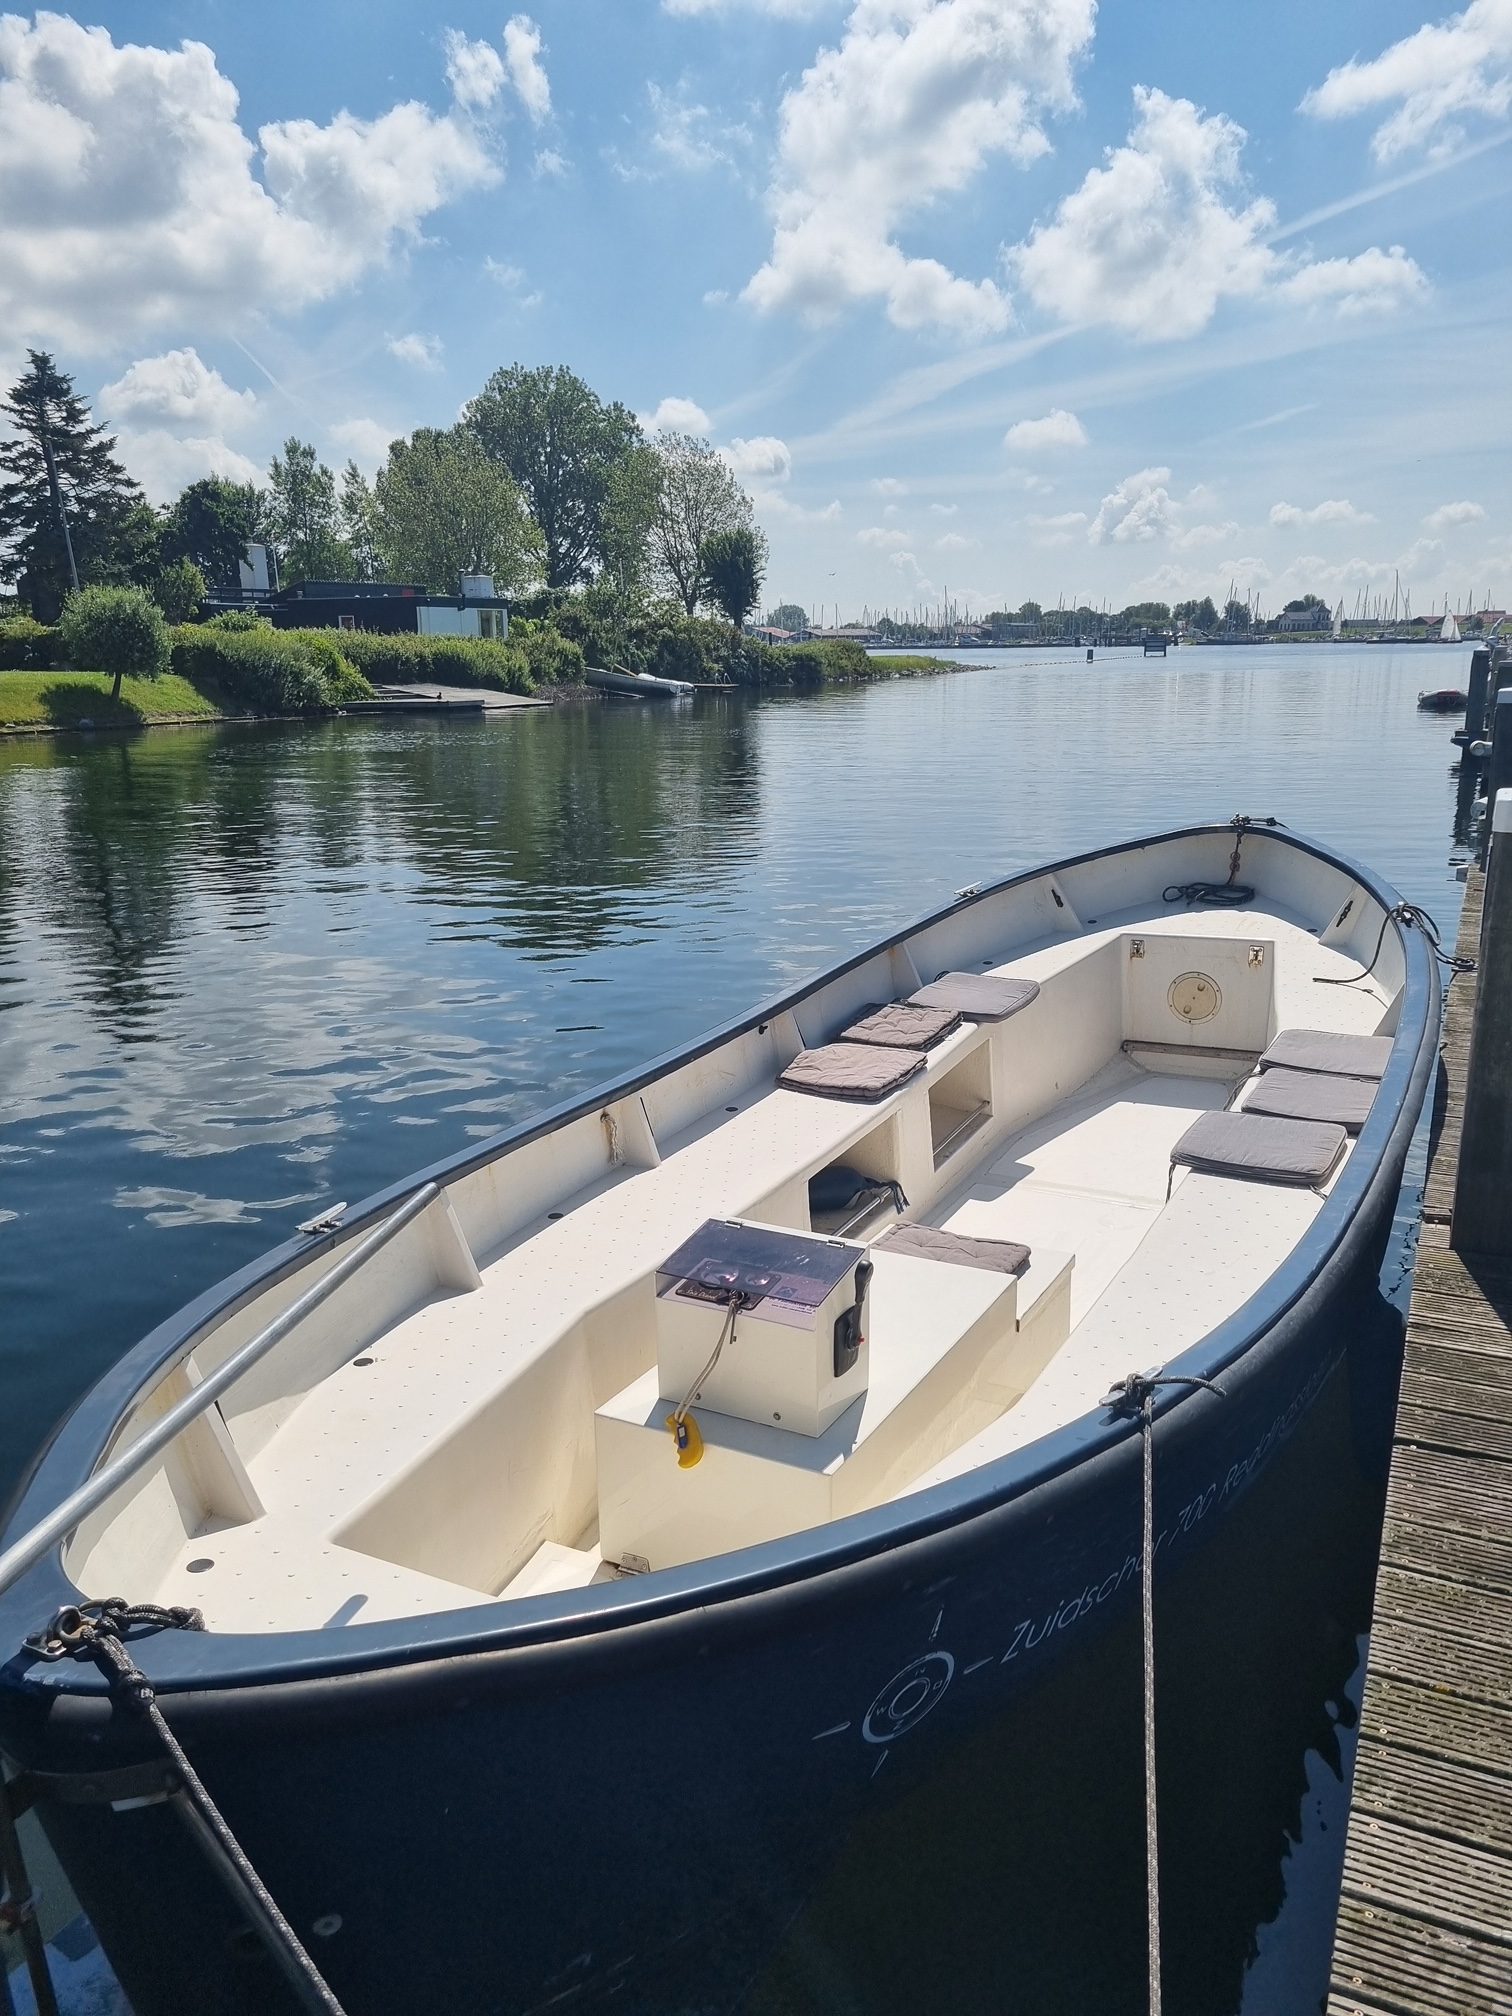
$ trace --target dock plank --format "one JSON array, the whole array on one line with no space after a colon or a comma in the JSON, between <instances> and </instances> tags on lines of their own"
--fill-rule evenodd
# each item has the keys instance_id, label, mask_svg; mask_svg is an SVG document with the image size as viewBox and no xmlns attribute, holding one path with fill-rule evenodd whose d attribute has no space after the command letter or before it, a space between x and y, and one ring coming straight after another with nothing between
<instances>
[{"instance_id":1,"label":"dock plank","mask_svg":"<svg viewBox=\"0 0 1512 2016\"><path fill-rule=\"evenodd\" d=\"M1390 1474L1328 2002L1329 2016L1512 2016L1512 1264L1453 1250L1452 1215L1477 981L1469 974L1449 988L1434 1104L1428 1173ZM1471 872L1457 948L1474 956L1479 947L1483 877Z\"/></svg>"}]
</instances>

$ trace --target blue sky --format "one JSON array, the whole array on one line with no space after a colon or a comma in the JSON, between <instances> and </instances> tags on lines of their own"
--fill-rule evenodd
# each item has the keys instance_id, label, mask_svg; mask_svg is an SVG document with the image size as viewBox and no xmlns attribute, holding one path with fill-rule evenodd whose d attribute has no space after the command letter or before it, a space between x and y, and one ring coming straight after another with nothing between
<instances>
[{"instance_id":1,"label":"blue sky","mask_svg":"<svg viewBox=\"0 0 1512 2016\"><path fill-rule=\"evenodd\" d=\"M538 0L527 14L463 1L239 7L191 0L82 15L0 15L0 370L11 373L26 343L54 349L120 435L127 462L158 498L209 468L247 475L292 431L372 468L392 434L447 421L499 363L561 361L644 416L709 434L748 484L772 546L769 597L859 612L953 599L972 605L1253 591L1269 609L1307 588L1348 604L1401 578L1419 608L1512 598L1507 334L1512 297L1512 3L1482 0L1446 16L1394 0L1314 6L1070 0Z\"/></svg>"}]
</instances>

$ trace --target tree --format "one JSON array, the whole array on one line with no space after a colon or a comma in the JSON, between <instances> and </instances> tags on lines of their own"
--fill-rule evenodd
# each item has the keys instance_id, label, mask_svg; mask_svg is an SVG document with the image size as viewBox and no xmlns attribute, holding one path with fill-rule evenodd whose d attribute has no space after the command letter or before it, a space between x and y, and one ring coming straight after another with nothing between
<instances>
[{"instance_id":1,"label":"tree","mask_svg":"<svg viewBox=\"0 0 1512 2016\"><path fill-rule=\"evenodd\" d=\"M501 592L519 591L535 572L540 539L518 487L464 426L448 430L418 429L409 441L395 440L375 485L374 522L379 545L397 578L455 594L462 574L492 573Z\"/></svg>"},{"instance_id":2,"label":"tree","mask_svg":"<svg viewBox=\"0 0 1512 2016\"><path fill-rule=\"evenodd\" d=\"M1200 600L1190 599L1177 604L1172 613L1176 620L1187 624L1190 628L1206 631L1214 629L1218 626L1218 615L1211 597L1205 597Z\"/></svg>"},{"instance_id":3,"label":"tree","mask_svg":"<svg viewBox=\"0 0 1512 2016\"><path fill-rule=\"evenodd\" d=\"M142 588L91 586L70 595L59 618L60 639L68 662L77 669L101 671L113 675L112 701L119 699L123 676L154 679L169 668L170 642L164 614Z\"/></svg>"},{"instance_id":4,"label":"tree","mask_svg":"<svg viewBox=\"0 0 1512 2016\"><path fill-rule=\"evenodd\" d=\"M278 552L281 575L287 580L347 579L352 573L352 557L340 538L337 525L335 480L330 468L320 462L314 447L291 436L284 444L283 458L274 457L270 466L269 526Z\"/></svg>"},{"instance_id":5,"label":"tree","mask_svg":"<svg viewBox=\"0 0 1512 2016\"><path fill-rule=\"evenodd\" d=\"M134 511L147 512L141 493L114 455L115 441L91 420L87 405L74 393L72 378L58 370L50 353L28 350L28 366L0 404L0 412L12 430L0 442L0 574L17 580L34 617L54 621L70 587L107 578L122 563L121 544Z\"/></svg>"},{"instance_id":6,"label":"tree","mask_svg":"<svg viewBox=\"0 0 1512 2016\"><path fill-rule=\"evenodd\" d=\"M753 519L752 505L723 459L706 442L685 434L661 434L654 445L662 467L650 542L653 571L667 591L681 601L686 613L692 616L705 588L703 554L706 543L717 533L751 527Z\"/></svg>"},{"instance_id":7,"label":"tree","mask_svg":"<svg viewBox=\"0 0 1512 2016\"><path fill-rule=\"evenodd\" d=\"M194 562L186 558L167 560L157 568L150 584L150 593L169 624L178 624L187 620L206 595L207 587L204 575Z\"/></svg>"},{"instance_id":8,"label":"tree","mask_svg":"<svg viewBox=\"0 0 1512 2016\"><path fill-rule=\"evenodd\" d=\"M661 478L661 462L654 449L642 441L631 446L611 467L607 479L601 538L602 571L627 612L644 601L649 576L651 531L654 524Z\"/></svg>"},{"instance_id":9,"label":"tree","mask_svg":"<svg viewBox=\"0 0 1512 2016\"><path fill-rule=\"evenodd\" d=\"M1326 610L1328 606L1322 598L1309 592L1300 598L1285 603L1283 613L1302 613L1314 610Z\"/></svg>"},{"instance_id":10,"label":"tree","mask_svg":"<svg viewBox=\"0 0 1512 2016\"><path fill-rule=\"evenodd\" d=\"M339 508L340 527L358 579L372 582L380 577L382 565L379 555L375 496L373 488L355 463L349 460L342 474Z\"/></svg>"},{"instance_id":11,"label":"tree","mask_svg":"<svg viewBox=\"0 0 1512 2016\"><path fill-rule=\"evenodd\" d=\"M807 611L799 605L784 602L769 612L768 621L771 627L790 631L805 630L809 628L809 619Z\"/></svg>"},{"instance_id":12,"label":"tree","mask_svg":"<svg viewBox=\"0 0 1512 2016\"><path fill-rule=\"evenodd\" d=\"M1043 613L1041 605L1031 600L1026 602L1020 606L1017 612L1018 620L1026 622L1039 622L1042 618Z\"/></svg>"},{"instance_id":13,"label":"tree","mask_svg":"<svg viewBox=\"0 0 1512 2016\"><path fill-rule=\"evenodd\" d=\"M604 561L604 517L612 470L642 440L637 420L623 405L602 402L580 378L563 366L530 368L518 364L495 371L479 394L464 409L463 420L488 454L513 477L543 538L546 587L562 590L588 578Z\"/></svg>"},{"instance_id":14,"label":"tree","mask_svg":"<svg viewBox=\"0 0 1512 2016\"><path fill-rule=\"evenodd\" d=\"M248 545L254 541L264 510L264 497L254 484L237 484L224 478L210 476L189 484L167 513L162 538L164 557L191 561L211 583L233 586L239 583L239 569Z\"/></svg>"},{"instance_id":15,"label":"tree","mask_svg":"<svg viewBox=\"0 0 1512 2016\"><path fill-rule=\"evenodd\" d=\"M734 629L739 630L759 597L768 556L766 537L758 528L744 526L712 534L704 543L701 558L707 595L728 619Z\"/></svg>"},{"instance_id":16,"label":"tree","mask_svg":"<svg viewBox=\"0 0 1512 2016\"><path fill-rule=\"evenodd\" d=\"M1247 604L1232 598L1226 603L1222 619L1225 630L1248 630L1250 626L1250 612Z\"/></svg>"}]
</instances>

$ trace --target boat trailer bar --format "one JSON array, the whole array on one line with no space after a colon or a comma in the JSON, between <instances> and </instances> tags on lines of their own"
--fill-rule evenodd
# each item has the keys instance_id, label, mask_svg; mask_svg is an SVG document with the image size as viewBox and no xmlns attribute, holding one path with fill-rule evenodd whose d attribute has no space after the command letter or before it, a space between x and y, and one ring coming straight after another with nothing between
<instances>
[{"instance_id":1,"label":"boat trailer bar","mask_svg":"<svg viewBox=\"0 0 1512 2016\"><path fill-rule=\"evenodd\" d=\"M105 1464L0 1556L0 1594L4 1593L114 1492L142 1470L247 1371L269 1353L380 1250L443 1194L432 1180L413 1193L276 1318L205 1377L116 1458Z\"/></svg>"}]
</instances>

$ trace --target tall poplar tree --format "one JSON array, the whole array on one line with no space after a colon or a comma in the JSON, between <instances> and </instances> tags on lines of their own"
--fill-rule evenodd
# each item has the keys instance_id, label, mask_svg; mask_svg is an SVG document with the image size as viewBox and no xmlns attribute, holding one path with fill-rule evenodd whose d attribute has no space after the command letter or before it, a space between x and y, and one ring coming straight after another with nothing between
<instances>
[{"instance_id":1,"label":"tall poplar tree","mask_svg":"<svg viewBox=\"0 0 1512 2016\"><path fill-rule=\"evenodd\" d=\"M277 546L281 576L285 581L350 579L355 571L352 556L339 533L335 477L329 467L320 462L314 446L291 436L285 443L283 457L274 457L270 466L268 517Z\"/></svg>"},{"instance_id":2,"label":"tall poplar tree","mask_svg":"<svg viewBox=\"0 0 1512 2016\"><path fill-rule=\"evenodd\" d=\"M114 455L115 440L93 421L88 408L49 353L29 349L27 367L0 404L12 431L0 441L0 573L16 580L24 600L38 620L55 621L72 586L123 580L140 571L139 530L146 516L143 495Z\"/></svg>"}]
</instances>

